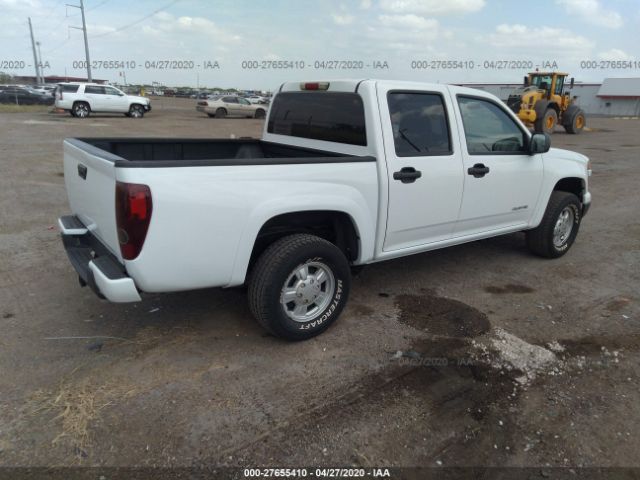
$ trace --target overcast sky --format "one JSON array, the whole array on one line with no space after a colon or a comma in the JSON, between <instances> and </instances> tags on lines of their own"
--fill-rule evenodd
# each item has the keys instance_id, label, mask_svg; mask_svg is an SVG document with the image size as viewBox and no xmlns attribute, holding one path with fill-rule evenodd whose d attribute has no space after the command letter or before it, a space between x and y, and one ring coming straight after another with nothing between
<instances>
[{"instance_id":1,"label":"overcast sky","mask_svg":"<svg viewBox=\"0 0 640 480\"><path fill-rule=\"evenodd\" d=\"M499 0L213 0L209 1L185 0L85 0L91 58L95 61L117 60L130 62L124 69L128 83L159 82L168 85L212 86L271 89L286 80L349 78L388 78L445 82L520 81L528 69L485 69L484 61L513 60L531 61L536 66L555 61L560 70L569 71L578 81L599 81L608 76L625 77L640 76L640 0L537 0L530 2ZM42 60L50 65L44 74L61 75L87 75L76 63L85 59L82 31L68 27L81 25L79 11L64 5L80 0L0 0L0 10L3 16L0 34L0 71L17 74L33 74L33 59L26 17L31 16L37 41L41 43ZM411 69L413 60L451 60L473 62L473 67L454 70ZM305 69L242 69L242 61L282 60L304 62ZM632 60L638 62L633 69L581 69L581 61ZM365 69L345 70L315 69L315 62L329 60L362 61ZM93 77L122 83L121 68L109 69L94 69ZM186 61L186 68L173 70L153 68L152 61ZM15 62L25 62L25 68L10 69L16 66ZM385 60L389 68L375 69L374 65L384 66Z\"/></svg>"}]
</instances>

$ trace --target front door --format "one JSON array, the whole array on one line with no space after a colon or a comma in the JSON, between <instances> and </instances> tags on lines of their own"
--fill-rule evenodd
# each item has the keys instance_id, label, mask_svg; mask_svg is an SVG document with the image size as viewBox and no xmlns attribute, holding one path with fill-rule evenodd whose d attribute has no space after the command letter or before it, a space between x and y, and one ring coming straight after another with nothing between
<instances>
[{"instance_id":1,"label":"front door","mask_svg":"<svg viewBox=\"0 0 640 480\"><path fill-rule=\"evenodd\" d=\"M113 112L126 113L128 110L128 100L126 96L121 92L115 88L109 86L105 86L105 98L104 100L106 105L107 111Z\"/></svg>"},{"instance_id":2,"label":"front door","mask_svg":"<svg viewBox=\"0 0 640 480\"><path fill-rule=\"evenodd\" d=\"M542 184L543 170L541 155L531 155L527 153L529 135L504 106L488 98L461 95L457 95L456 100L459 106L458 121L464 128L463 154L464 164L464 195L459 219L455 231L455 236L466 236L506 228L510 228L527 225L536 206Z\"/></svg>"},{"instance_id":3,"label":"front door","mask_svg":"<svg viewBox=\"0 0 640 480\"><path fill-rule=\"evenodd\" d=\"M434 87L427 90L399 90L387 87L381 82L378 87L388 175L388 208L387 227L383 250L390 251L422 245L447 239L451 237L459 212L463 186L462 157L458 145L452 139L457 138L458 132L451 115L451 100L445 87Z\"/></svg>"}]
</instances>

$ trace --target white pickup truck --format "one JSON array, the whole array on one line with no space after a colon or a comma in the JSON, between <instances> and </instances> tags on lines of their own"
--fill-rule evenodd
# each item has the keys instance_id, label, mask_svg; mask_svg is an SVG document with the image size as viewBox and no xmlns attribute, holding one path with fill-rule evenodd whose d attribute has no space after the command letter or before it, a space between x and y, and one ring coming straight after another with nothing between
<instances>
[{"instance_id":1,"label":"white pickup truck","mask_svg":"<svg viewBox=\"0 0 640 480\"><path fill-rule=\"evenodd\" d=\"M350 288L350 266L362 265L513 232L525 231L529 248L540 256L552 258L564 255L572 245L592 199L587 186L591 165L584 155L552 148L547 134L531 134L502 102L483 91L446 85L370 80L332 82L284 83L272 101L262 139L125 139L103 138L65 139L64 146L64 174L72 215L59 218L64 246L81 282L112 302L138 302L141 292L165 292L248 284L249 308L260 323L273 334L296 341L317 335L335 321L346 304Z\"/></svg>"}]
</instances>

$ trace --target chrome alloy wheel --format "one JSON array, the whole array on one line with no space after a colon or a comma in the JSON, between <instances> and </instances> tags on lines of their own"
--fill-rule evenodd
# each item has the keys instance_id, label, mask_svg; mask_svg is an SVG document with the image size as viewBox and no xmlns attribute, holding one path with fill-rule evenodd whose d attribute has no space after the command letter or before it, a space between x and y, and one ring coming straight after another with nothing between
<instances>
[{"instance_id":1,"label":"chrome alloy wheel","mask_svg":"<svg viewBox=\"0 0 640 480\"><path fill-rule=\"evenodd\" d=\"M321 262L310 261L297 267L287 278L281 291L280 302L285 312L292 320L302 323L311 321L323 312L330 304L335 292L335 278L330 268Z\"/></svg>"},{"instance_id":2,"label":"chrome alloy wheel","mask_svg":"<svg viewBox=\"0 0 640 480\"><path fill-rule=\"evenodd\" d=\"M568 206L563 209L558 218L553 231L553 243L556 248L561 248L566 242L570 236L573 229L575 216L574 211L570 206Z\"/></svg>"},{"instance_id":3,"label":"chrome alloy wheel","mask_svg":"<svg viewBox=\"0 0 640 480\"><path fill-rule=\"evenodd\" d=\"M76 117L83 118L87 117L89 114L89 108L86 104L82 103L80 103L74 107L74 112L76 116Z\"/></svg>"}]
</instances>

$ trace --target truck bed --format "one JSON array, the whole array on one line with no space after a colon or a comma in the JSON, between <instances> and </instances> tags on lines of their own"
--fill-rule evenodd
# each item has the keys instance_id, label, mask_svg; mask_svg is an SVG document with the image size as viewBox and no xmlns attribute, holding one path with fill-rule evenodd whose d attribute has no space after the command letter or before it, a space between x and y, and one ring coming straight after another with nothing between
<instances>
[{"instance_id":1,"label":"truck bed","mask_svg":"<svg viewBox=\"0 0 640 480\"><path fill-rule=\"evenodd\" d=\"M102 159L114 162L116 167L124 168L141 167L252 165L322 163L336 163L370 161L375 161L374 157L361 157L334 153L327 151L282 145L257 139L172 139L150 138L69 138L66 142Z\"/></svg>"}]
</instances>

